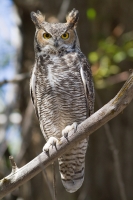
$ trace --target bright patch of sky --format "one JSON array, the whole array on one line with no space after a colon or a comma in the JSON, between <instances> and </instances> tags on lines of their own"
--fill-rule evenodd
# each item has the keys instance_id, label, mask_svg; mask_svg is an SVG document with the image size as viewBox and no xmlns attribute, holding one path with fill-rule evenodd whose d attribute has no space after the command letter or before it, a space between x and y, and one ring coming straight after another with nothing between
<instances>
[{"instance_id":1,"label":"bright patch of sky","mask_svg":"<svg viewBox=\"0 0 133 200\"><path fill-rule=\"evenodd\" d=\"M11 78L15 75L19 68L20 67L15 65L17 65L16 55L17 56L19 49L20 51L22 40L21 42L21 37L18 26L21 22L14 5L12 1L13 0L1 0L0 4L0 80L6 79L10 79ZM7 104L12 102L14 98L13 91L13 85L6 85L3 87L3 91L5 96L4 101L6 101ZM8 93L7 91L8 89Z\"/></svg>"},{"instance_id":2,"label":"bright patch of sky","mask_svg":"<svg viewBox=\"0 0 133 200\"><path fill-rule=\"evenodd\" d=\"M12 0L0 0L0 81L1 81L5 79L10 79L14 77L17 72L18 74L20 67L19 60L21 52L22 41L21 36L19 29L19 25L21 24L21 21L17 12L17 10ZM5 140L6 138L10 144L10 142L9 141L14 138L15 143L18 144L20 140L20 129L18 124L17 123L13 125L13 121L11 119L15 120L15 115L11 114L13 111L16 99L16 86L12 84L6 84L0 88L0 113L3 117L5 114L5 118L1 118L0 119L7 119L6 125L4 125L5 129ZM0 124L0 134L2 134L4 129L3 128L2 121ZM1 140L0 143L2 142Z\"/></svg>"}]
</instances>

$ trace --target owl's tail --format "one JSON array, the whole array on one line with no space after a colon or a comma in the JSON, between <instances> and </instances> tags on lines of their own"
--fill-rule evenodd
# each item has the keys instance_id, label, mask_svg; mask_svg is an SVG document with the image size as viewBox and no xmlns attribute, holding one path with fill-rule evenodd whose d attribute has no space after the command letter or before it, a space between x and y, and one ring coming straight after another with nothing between
<instances>
[{"instance_id":1,"label":"owl's tail","mask_svg":"<svg viewBox=\"0 0 133 200\"><path fill-rule=\"evenodd\" d=\"M59 168L61 176L62 182L66 190L66 191L71 193L75 192L81 187L84 180L85 161L85 156L88 144L88 142L85 138L84 140L79 142L79 143L75 145L75 147L68 151L68 152L58 159L59 161Z\"/></svg>"}]
</instances>

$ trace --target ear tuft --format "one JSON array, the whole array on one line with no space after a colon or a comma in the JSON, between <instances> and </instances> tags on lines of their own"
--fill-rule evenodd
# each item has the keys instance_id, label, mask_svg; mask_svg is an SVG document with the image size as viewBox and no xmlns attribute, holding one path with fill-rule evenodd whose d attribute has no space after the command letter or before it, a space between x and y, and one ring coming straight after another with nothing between
<instances>
[{"instance_id":1,"label":"ear tuft","mask_svg":"<svg viewBox=\"0 0 133 200\"><path fill-rule=\"evenodd\" d=\"M72 27L76 27L78 22L79 16L79 11L74 8L68 15L66 18L68 25L69 23Z\"/></svg>"},{"instance_id":2,"label":"ear tuft","mask_svg":"<svg viewBox=\"0 0 133 200\"><path fill-rule=\"evenodd\" d=\"M45 18L39 10L38 9L37 13L33 12L31 12L31 18L35 25L38 26L43 22L45 21Z\"/></svg>"},{"instance_id":3,"label":"ear tuft","mask_svg":"<svg viewBox=\"0 0 133 200\"><path fill-rule=\"evenodd\" d=\"M42 15L41 11L37 10L37 14Z\"/></svg>"}]
</instances>

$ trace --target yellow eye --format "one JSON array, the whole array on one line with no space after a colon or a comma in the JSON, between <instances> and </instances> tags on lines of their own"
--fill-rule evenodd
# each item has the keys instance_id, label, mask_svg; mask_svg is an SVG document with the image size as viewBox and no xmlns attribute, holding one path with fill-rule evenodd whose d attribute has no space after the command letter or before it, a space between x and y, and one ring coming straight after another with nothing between
<instances>
[{"instance_id":1,"label":"yellow eye","mask_svg":"<svg viewBox=\"0 0 133 200\"><path fill-rule=\"evenodd\" d=\"M52 36L48 33L44 33L43 36L45 39L50 39Z\"/></svg>"},{"instance_id":2,"label":"yellow eye","mask_svg":"<svg viewBox=\"0 0 133 200\"><path fill-rule=\"evenodd\" d=\"M61 38L64 39L64 40L69 38L69 33L65 33L61 35Z\"/></svg>"}]
</instances>

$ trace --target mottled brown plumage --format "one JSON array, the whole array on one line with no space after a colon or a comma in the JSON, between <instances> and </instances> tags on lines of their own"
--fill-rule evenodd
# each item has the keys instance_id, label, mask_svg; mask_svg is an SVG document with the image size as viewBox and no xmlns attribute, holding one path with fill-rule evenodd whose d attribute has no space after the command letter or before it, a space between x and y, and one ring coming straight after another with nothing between
<instances>
[{"instance_id":1,"label":"mottled brown plumage","mask_svg":"<svg viewBox=\"0 0 133 200\"><path fill-rule=\"evenodd\" d=\"M66 132L72 129L76 130L76 123L79 124L92 114L94 109L94 92L92 76L90 67L86 58L80 49L78 37L76 31L76 27L78 19L78 12L74 8L68 15L66 23L49 24L39 12L36 13L32 12L31 17L36 27L35 40L34 44L35 48L35 62L32 73L30 84L31 95L34 107L40 123L41 130L47 142L43 149L47 151L50 145L58 140L62 135L66 135ZM84 139L75 145L73 149L70 150L59 158L59 168L61 175L62 183L68 192L74 192L80 188L84 179L85 155L88 143L88 139Z\"/></svg>"}]
</instances>

